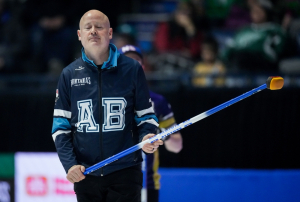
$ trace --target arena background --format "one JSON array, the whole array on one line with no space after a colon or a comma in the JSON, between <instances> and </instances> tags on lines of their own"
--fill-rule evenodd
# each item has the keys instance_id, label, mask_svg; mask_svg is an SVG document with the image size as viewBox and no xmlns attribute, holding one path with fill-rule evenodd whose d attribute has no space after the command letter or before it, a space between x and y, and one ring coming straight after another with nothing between
<instances>
[{"instance_id":1,"label":"arena background","mask_svg":"<svg viewBox=\"0 0 300 202\"><path fill-rule=\"evenodd\" d=\"M221 78L225 80L223 86L206 85L199 87L193 86L192 81L191 67L181 68L175 65L172 69L151 69L146 72L150 89L165 96L172 107L178 124L186 120L263 84L270 75L281 75L285 80L284 88L278 91L264 90L182 130L183 148L179 154L168 153L164 147L160 148L160 164L161 184L160 201L205 201L209 202L254 201L300 201L300 166L299 157L300 151L299 108L300 92L300 64L300 33L298 33L298 53L289 60L296 61L296 68L271 72L256 72L230 71ZM16 72L0 72L0 184L0 202L51 201L75 201L71 183L64 179L65 174L58 160L51 134L55 94L58 76L41 71L35 72L31 70ZM112 26L117 33L129 25L134 31L138 44L145 53L149 67L157 55L152 54L153 33L158 23L168 20L179 1L173 0L161 1L140 0L120 1L116 0L98 4L91 0L89 4L105 12L111 20ZM221 49L225 40L233 36L233 31L215 29L211 32L217 38ZM27 1L6 0L20 10ZM75 0L85 10L89 9L88 3L82 5L83 1ZM75 46L80 51L80 43L76 42ZM216 78L207 76L207 80L212 81ZM71 29L76 34L77 25ZM218 3L231 1L213 0ZM193 64L185 60L188 65ZM81 16L73 16L77 19Z\"/></svg>"}]
</instances>

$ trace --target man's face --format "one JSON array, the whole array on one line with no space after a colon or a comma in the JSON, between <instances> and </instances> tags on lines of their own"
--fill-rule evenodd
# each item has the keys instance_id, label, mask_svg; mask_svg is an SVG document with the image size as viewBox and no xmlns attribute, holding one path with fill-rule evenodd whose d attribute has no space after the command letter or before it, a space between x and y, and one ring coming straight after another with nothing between
<instances>
[{"instance_id":1,"label":"man's face","mask_svg":"<svg viewBox=\"0 0 300 202\"><path fill-rule=\"evenodd\" d=\"M107 18L104 14L95 11L91 11L91 12L86 13L82 18L80 22L80 30L77 31L78 35L78 38L87 52L92 52L96 51L100 49L105 50L109 47L110 39L112 39L112 28L110 28L109 22Z\"/></svg>"}]
</instances>

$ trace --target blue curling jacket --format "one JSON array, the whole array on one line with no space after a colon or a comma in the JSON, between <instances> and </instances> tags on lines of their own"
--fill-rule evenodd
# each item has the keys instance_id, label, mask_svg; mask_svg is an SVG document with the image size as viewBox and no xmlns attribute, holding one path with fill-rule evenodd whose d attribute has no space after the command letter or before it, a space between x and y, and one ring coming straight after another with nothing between
<instances>
[{"instance_id":1,"label":"blue curling jacket","mask_svg":"<svg viewBox=\"0 0 300 202\"><path fill-rule=\"evenodd\" d=\"M74 165L82 165L87 168L128 148L140 142L144 136L150 133L155 133L158 125L157 120L152 107L146 80L143 70L139 63L132 59L119 54L115 46L110 44L109 58L102 66L101 70L90 60L86 56L83 48L82 56L63 69L57 86L52 132L52 136L61 162L66 172ZM141 149L91 173L93 175L102 176L124 168L140 164L142 160L141 153Z\"/></svg>"}]
</instances>

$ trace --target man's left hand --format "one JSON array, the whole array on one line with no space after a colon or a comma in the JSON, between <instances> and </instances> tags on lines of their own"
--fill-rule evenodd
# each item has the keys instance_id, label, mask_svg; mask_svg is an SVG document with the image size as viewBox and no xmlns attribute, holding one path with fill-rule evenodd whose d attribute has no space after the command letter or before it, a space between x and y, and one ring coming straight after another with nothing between
<instances>
[{"instance_id":1,"label":"man's left hand","mask_svg":"<svg viewBox=\"0 0 300 202\"><path fill-rule=\"evenodd\" d=\"M163 145L163 141L162 140L158 140L152 143L146 143L142 148L142 150L146 153L154 153L160 145ZM144 137L142 141L144 141L156 135L154 134L149 134L145 136Z\"/></svg>"}]
</instances>

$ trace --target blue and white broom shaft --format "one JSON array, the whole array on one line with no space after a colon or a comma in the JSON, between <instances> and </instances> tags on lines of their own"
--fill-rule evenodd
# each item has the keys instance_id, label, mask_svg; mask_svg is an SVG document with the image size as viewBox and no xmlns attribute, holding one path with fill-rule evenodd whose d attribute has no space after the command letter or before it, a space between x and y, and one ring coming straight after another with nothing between
<instances>
[{"instance_id":1,"label":"blue and white broom shaft","mask_svg":"<svg viewBox=\"0 0 300 202\"><path fill-rule=\"evenodd\" d=\"M231 105L264 89L268 87L265 83L257 88L254 89L235 98L220 105L200 114L186 121L172 127L152 137L123 151L98 163L86 169L84 173L85 175L90 173L115 161L123 157L140 149L147 143L152 143L163 138L176 132L186 127L207 117Z\"/></svg>"},{"instance_id":2,"label":"blue and white broom shaft","mask_svg":"<svg viewBox=\"0 0 300 202\"><path fill-rule=\"evenodd\" d=\"M174 133L186 127L203 119L227 107L237 102L254 94L268 87L266 86L268 85L264 84L246 93L226 102L196 116L186 121L172 127L168 129L163 132L156 135L149 139L147 139L151 141L149 142L152 143L156 141Z\"/></svg>"},{"instance_id":3,"label":"blue and white broom shaft","mask_svg":"<svg viewBox=\"0 0 300 202\"><path fill-rule=\"evenodd\" d=\"M147 143L152 143L163 138L176 132L186 127L207 117L233 104L258 92L268 87L264 84L260 86L235 98L226 102L198 115L186 121L172 127L146 140L127 149L117 154L98 163L90 167L85 170L84 175L88 174L117 160L123 157L140 149Z\"/></svg>"}]
</instances>

